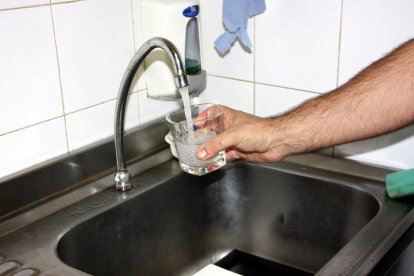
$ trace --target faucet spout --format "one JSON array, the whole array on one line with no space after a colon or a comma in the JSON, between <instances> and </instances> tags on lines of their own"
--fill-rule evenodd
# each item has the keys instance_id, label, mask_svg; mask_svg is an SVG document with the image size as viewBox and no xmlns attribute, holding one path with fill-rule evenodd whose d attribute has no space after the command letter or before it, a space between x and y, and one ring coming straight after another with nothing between
<instances>
[{"instance_id":1,"label":"faucet spout","mask_svg":"<svg viewBox=\"0 0 414 276\"><path fill-rule=\"evenodd\" d=\"M114 126L114 134L117 171L115 177L115 189L121 191L126 191L132 188L130 181L130 176L126 166L123 149L123 133L125 112L128 93L131 88L132 81L138 69L148 54L154 49L159 48L165 51L170 59L173 66L175 83L178 88L188 87L188 81L186 72L180 55L174 44L165 38L156 37L149 40L142 45L135 54L129 64L124 74L119 90L116 106Z\"/></svg>"}]
</instances>

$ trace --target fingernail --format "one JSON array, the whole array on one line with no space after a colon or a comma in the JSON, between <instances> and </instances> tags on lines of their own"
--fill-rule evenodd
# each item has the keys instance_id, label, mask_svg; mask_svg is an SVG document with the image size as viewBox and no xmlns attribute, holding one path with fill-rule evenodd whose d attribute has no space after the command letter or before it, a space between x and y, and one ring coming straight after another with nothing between
<instances>
[{"instance_id":1,"label":"fingernail","mask_svg":"<svg viewBox=\"0 0 414 276\"><path fill-rule=\"evenodd\" d=\"M201 149L200 151L199 149L198 156L203 159L207 156L207 152L203 149Z\"/></svg>"}]
</instances>

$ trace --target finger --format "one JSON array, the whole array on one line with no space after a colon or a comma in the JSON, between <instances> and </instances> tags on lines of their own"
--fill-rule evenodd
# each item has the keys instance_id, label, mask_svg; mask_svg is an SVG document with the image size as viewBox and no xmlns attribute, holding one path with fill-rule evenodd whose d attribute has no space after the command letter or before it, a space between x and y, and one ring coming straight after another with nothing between
<instances>
[{"instance_id":1,"label":"finger","mask_svg":"<svg viewBox=\"0 0 414 276\"><path fill-rule=\"evenodd\" d=\"M195 118L194 119L194 125L198 127L203 125L205 122L207 120L216 116L222 112L222 107L220 106L213 106L209 107L203 111Z\"/></svg>"},{"instance_id":2,"label":"finger","mask_svg":"<svg viewBox=\"0 0 414 276\"><path fill-rule=\"evenodd\" d=\"M206 110L201 113L195 118L194 117L193 123L196 127L200 127L204 125L205 122L208 117L208 113L207 110Z\"/></svg>"},{"instance_id":3,"label":"finger","mask_svg":"<svg viewBox=\"0 0 414 276\"><path fill-rule=\"evenodd\" d=\"M235 139L233 139L232 135L227 134L223 133L214 138L203 145L197 150L196 154L199 159L202 160L210 159L216 155L221 151L231 147L235 145Z\"/></svg>"},{"instance_id":4,"label":"finger","mask_svg":"<svg viewBox=\"0 0 414 276\"><path fill-rule=\"evenodd\" d=\"M238 152L234 150L230 150L226 152L226 159L230 161L231 160L239 159L242 158Z\"/></svg>"}]
</instances>

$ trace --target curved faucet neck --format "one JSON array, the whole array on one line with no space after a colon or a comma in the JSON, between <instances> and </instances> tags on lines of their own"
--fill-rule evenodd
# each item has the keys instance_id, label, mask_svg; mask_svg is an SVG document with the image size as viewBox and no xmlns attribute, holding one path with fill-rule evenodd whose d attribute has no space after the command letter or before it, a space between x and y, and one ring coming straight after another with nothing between
<instances>
[{"instance_id":1,"label":"curved faucet neck","mask_svg":"<svg viewBox=\"0 0 414 276\"><path fill-rule=\"evenodd\" d=\"M129 180L130 177L126 167L123 149L123 133L125 112L127 99L135 74L147 55L154 49L159 48L165 51L171 61L173 66L175 83L178 88L188 87L188 81L185 69L180 55L174 44L165 38L155 37L145 42L137 51L130 62L125 72L120 86L116 105L114 134L117 171L115 178L115 187L117 190L124 191L131 189L132 187Z\"/></svg>"}]
</instances>

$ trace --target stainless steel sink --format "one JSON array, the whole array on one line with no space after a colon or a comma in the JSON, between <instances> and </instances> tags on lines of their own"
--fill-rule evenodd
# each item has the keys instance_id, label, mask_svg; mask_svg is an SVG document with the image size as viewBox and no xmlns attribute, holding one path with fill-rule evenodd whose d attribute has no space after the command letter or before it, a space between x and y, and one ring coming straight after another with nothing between
<instances>
[{"instance_id":1,"label":"stainless steel sink","mask_svg":"<svg viewBox=\"0 0 414 276\"><path fill-rule=\"evenodd\" d=\"M307 272L328 275L361 275L370 270L377 259L387 251L380 248L389 241L396 238L395 233L398 225L413 207L412 203L389 200L385 195L383 183L283 162L273 165L259 165L240 162L232 164L215 173L201 177L197 177L180 172L175 161L170 161L133 179L135 185L140 187L127 194L122 203L85 219L79 224L70 226L61 236L56 248L57 255L64 263L81 271L95 275L190 275L210 263L216 262L235 249L275 262ZM115 192L106 191L109 195Z\"/></svg>"},{"instance_id":2,"label":"stainless steel sink","mask_svg":"<svg viewBox=\"0 0 414 276\"><path fill-rule=\"evenodd\" d=\"M11 273L28 269L46 275L190 275L210 263L222 263L236 251L279 266L308 274L329 275L367 275L414 222L414 201L410 198L402 200L391 200L386 196L383 179L389 171L339 159L313 154L301 155L276 164L266 165L235 162L218 171L202 177L193 176L182 172L163 141L167 125L161 121L129 134L126 138L126 148L134 189L126 193L115 192L112 188L115 157L112 140L72 155L40 169L0 183L0 192L5 193L0 201L0 264L15 264ZM62 169L62 164L70 164L70 168L79 168L77 175ZM25 192L24 198L18 196Z\"/></svg>"}]
</instances>

